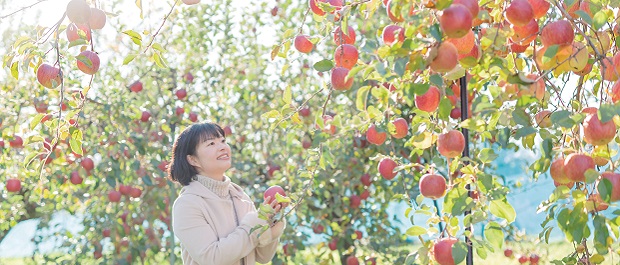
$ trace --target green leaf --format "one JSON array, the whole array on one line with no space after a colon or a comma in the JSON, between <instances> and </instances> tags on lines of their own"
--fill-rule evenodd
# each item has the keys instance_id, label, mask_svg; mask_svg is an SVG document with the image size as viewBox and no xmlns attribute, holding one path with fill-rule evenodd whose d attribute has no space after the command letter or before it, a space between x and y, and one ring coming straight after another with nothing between
<instances>
[{"instance_id":1,"label":"green leaf","mask_svg":"<svg viewBox=\"0 0 620 265\"><path fill-rule=\"evenodd\" d=\"M142 42L142 38L140 34L132 30L125 30L127 31L123 31L122 33L130 37L133 42L139 46L141 46ZM138 3L139 0L137 0Z\"/></svg>"},{"instance_id":2,"label":"green leaf","mask_svg":"<svg viewBox=\"0 0 620 265\"><path fill-rule=\"evenodd\" d=\"M361 111L365 111L368 95L369 89L370 91L370 86L362 86L364 87L360 87L357 91L356 102L356 106L357 110Z\"/></svg>"},{"instance_id":3,"label":"green leaf","mask_svg":"<svg viewBox=\"0 0 620 265\"><path fill-rule=\"evenodd\" d=\"M69 48L80 45L85 45L89 43L84 39L78 39L69 43L68 48Z\"/></svg>"},{"instance_id":4,"label":"green leaf","mask_svg":"<svg viewBox=\"0 0 620 265\"><path fill-rule=\"evenodd\" d=\"M600 117L599 117L601 122L604 123L608 122L608 121L612 120L615 115L620 114L620 105L606 104L601 104L599 109Z\"/></svg>"},{"instance_id":5,"label":"green leaf","mask_svg":"<svg viewBox=\"0 0 620 265\"><path fill-rule=\"evenodd\" d=\"M516 108L512 113L513 120L518 124L520 125L527 126L531 126L531 120L530 116L526 113L524 109L520 108Z\"/></svg>"},{"instance_id":6,"label":"green leaf","mask_svg":"<svg viewBox=\"0 0 620 265\"><path fill-rule=\"evenodd\" d=\"M23 165L25 167L23 168L28 168L28 166L32 163L39 153L33 152L31 152L25 157Z\"/></svg>"},{"instance_id":7,"label":"green leaf","mask_svg":"<svg viewBox=\"0 0 620 265\"><path fill-rule=\"evenodd\" d=\"M438 118L447 120L453 107L449 99L444 97L445 98L441 99L439 106L438 114Z\"/></svg>"},{"instance_id":8,"label":"green leaf","mask_svg":"<svg viewBox=\"0 0 620 265\"><path fill-rule=\"evenodd\" d=\"M491 221L485 226L484 233L485 239L498 250L503 248L502 247L504 242L504 234L502 228L498 223Z\"/></svg>"},{"instance_id":9,"label":"green leaf","mask_svg":"<svg viewBox=\"0 0 620 265\"><path fill-rule=\"evenodd\" d=\"M166 68L167 66L167 64L165 60L161 55L159 52L155 52L154 54L153 52L153 58L157 66L161 68Z\"/></svg>"},{"instance_id":10,"label":"green leaf","mask_svg":"<svg viewBox=\"0 0 620 265\"><path fill-rule=\"evenodd\" d=\"M314 69L320 72L325 72L331 70L334 66L334 62L333 64L332 60L324 59L314 64Z\"/></svg>"},{"instance_id":11,"label":"green leaf","mask_svg":"<svg viewBox=\"0 0 620 265\"><path fill-rule=\"evenodd\" d=\"M423 235L427 233L427 230L423 227L415 225L406 230L406 234L410 236L414 236L415 237Z\"/></svg>"},{"instance_id":12,"label":"green leaf","mask_svg":"<svg viewBox=\"0 0 620 265\"><path fill-rule=\"evenodd\" d=\"M442 87L443 85L443 78L438 74L434 74L432 75L431 75L429 80L430 80L431 83L436 85L438 87Z\"/></svg>"},{"instance_id":13,"label":"green leaf","mask_svg":"<svg viewBox=\"0 0 620 265\"><path fill-rule=\"evenodd\" d=\"M282 97L284 103L286 104L290 104L292 100L292 96L291 87L289 84L285 90Z\"/></svg>"},{"instance_id":14,"label":"green leaf","mask_svg":"<svg viewBox=\"0 0 620 265\"><path fill-rule=\"evenodd\" d=\"M493 149L489 148L485 148L480 151L479 158L483 163L489 163L495 160L499 155L496 154Z\"/></svg>"},{"instance_id":15,"label":"green leaf","mask_svg":"<svg viewBox=\"0 0 620 265\"><path fill-rule=\"evenodd\" d=\"M73 152L80 155L83 155L82 147L82 143L81 141L74 138L71 138L70 141L70 147Z\"/></svg>"},{"instance_id":16,"label":"green leaf","mask_svg":"<svg viewBox=\"0 0 620 265\"><path fill-rule=\"evenodd\" d=\"M17 61L12 63L10 68L11 72L11 74L15 79L19 79L19 71L18 69L19 65Z\"/></svg>"},{"instance_id":17,"label":"green leaf","mask_svg":"<svg viewBox=\"0 0 620 265\"><path fill-rule=\"evenodd\" d=\"M560 110L562 111L557 111L552 113L550 117L552 124L556 124L562 126L560 127L568 128L572 128L576 123L570 118L571 114L568 110Z\"/></svg>"},{"instance_id":18,"label":"green leaf","mask_svg":"<svg viewBox=\"0 0 620 265\"><path fill-rule=\"evenodd\" d=\"M41 121L45 115L46 114L39 113L31 120L30 125L30 129L33 130Z\"/></svg>"},{"instance_id":19,"label":"green leaf","mask_svg":"<svg viewBox=\"0 0 620 265\"><path fill-rule=\"evenodd\" d=\"M130 54L128 55L127 55L123 61L123 65L127 65L129 63L134 60L134 58L139 54Z\"/></svg>"},{"instance_id":20,"label":"green leaf","mask_svg":"<svg viewBox=\"0 0 620 265\"><path fill-rule=\"evenodd\" d=\"M576 14L584 20L587 24L592 25L593 23L592 19L589 14L584 11L580 9L574 12Z\"/></svg>"},{"instance_id":21,"label":"green leaf","mask_svg":"<svg viewBox=\"0 0 620 265\"><path fill-rule=\"evenodd\" d=\"M589 259L590 262L594 264L600 264L604 262L605 261L605 257L603 255L599 254L593 254Z\"/></svg>"},{"instance_id":22,"label":"green leaf","mask_svg":"<svg viewBox=\"0 0 620 265\"><path fill-rule=\"evenodd\" d=\"M496 216L500 218L507 220L509 224L510 223L514 222L514 221L516 217L516 213L514 209L505 199L501 200L500 199L496 199L496 200L491 201L489 208L491 213Z\"/></svg>"},{"instance_id":23,"label":"green leaf","mask_svg":"<svg viewBox=\"0 0 620 265\"><path fill-rule=\"evenodd\" d=\"M88 67L92 67L92 61L87 57L83 55L78 55L76 58L77 60L81 62Z\"/></svg>"},{"instance_id":24,"label":"green leaf","mask_svg":"<svg viewBox=\"0 0 620 265\"><path fill-rule=\"evenodd\" d=\"M409 62L409 58L408 57L405 57L395 60L394 65L394 72L400 77L402 77L404 74L406 70L407 63Z\"/></svg>"},{"instance_id":25,"label":"green leaf","mask_svg":"<svg viewBox=\"0 0 620 265\"><path fill-rule=\"evenodd\" d=\"M519 139L536 133L537 131L535 128L528 126L526 127L525 127L518 129L517 130L514 137L516 138L514 139Z\"/></svg>"},{"instance_id":26,"label":"green leaf","mask_svg":"<svg viewBox=\"0 0 620 265\"><path fill-rule=\"evenodd\" d=\"M467 254L468 251L467 246L465 242L458 241L453 245L452 250L452 254L454 262L454 264L458 264L462 262L465 258Z\"/></svg>"},{"instance_id":27,"label":"green leaf","mask_svg":"<svg viewBox=\"0 0 620 265\"><path fill-rule=\"evenodd\" d=\"M141 0L135 0L136 7L137 6L140 10L140 18L143 19L144 19L143 14L142 5Z\"/></svg>"},{"instance_id":28,"label":"green leaf","mask_svg":"<svg viewBox=\"0 0 620 265\"><path fill-rule=\"evenodd\" d=\"M606 13L604 12L598 12L594 15L593 22L593 27L597 30L598 30L607 23L608 17Z\"/></svg>"},{"instance_id":29,"label":"green leaf","mask_svg":"<svg viewBox=\"0 0 620 265\"><path fill-rule=\"evenodd\" d=\"M149 186L152 186L153 184L152 180L151 179L148 175L144 175L146 176L142 176L142 179L145 184Z\"/></svg>"},{"instance_id":30,"label":"green leaf","mask_svg":"<svg viewBox=\"0 0 620 265\"><path fill-rule=\"evenodd\" d=\"M115 186L116 188L116 179L112 176L108 175L110 176L106 176L106 181L110 186L114 188Z\"/></svg>"},{"instance_id":31,"label":"green leaf","mask_svg":"<svg viewBox=\"0 0 620 265\"><path fill-rule=\"evenodd\" d=\"M612 189L613 189L612 184L609 179L605 178L602 178L599 182L597 188L598 191L601 197L605 202L609 203L611 199Z\"/></svg>"},{"instance_id":32,"label":"green leaf","mask_svg":"<svg viewBox=\"0 0 620 265\"><path fill-rule=\"evenodd\" d=\"M151 47L161 52L165 52L166 51L164 47L159 43L153 43Z\"/></svg>"},{"instance_id":33,"label":"green leaf","mask_svg":"<svg viewBox=\"0 0 620 265\"><path fill-rule=\"evenodd\" d=\"M441 41L443 36L442 31L441 31L438 23L434 23L430 28L430 33L433 38L435 38L436 41Z\"/></svg>"},{"instance_id":34,"label":"green leaf","mask_svg":"<svg viewBox=\"0 0 620 265\"><path fill-rule=\"evenodd\" d=\"M553 46L549 46L548 48L545 52L542 59L542 63L545 64L551 61L556 55L558 51L559 47L558 45L551 45Z\"/></svg>"}]
</instances>

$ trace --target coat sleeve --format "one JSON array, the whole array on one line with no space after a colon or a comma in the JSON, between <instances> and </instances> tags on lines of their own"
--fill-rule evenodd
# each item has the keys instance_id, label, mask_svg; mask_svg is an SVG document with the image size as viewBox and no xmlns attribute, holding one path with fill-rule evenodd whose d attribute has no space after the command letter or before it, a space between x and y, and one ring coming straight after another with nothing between
<instances>
[{"instance_id":1,"label":"coat sleeve","mask_svg":"<svg viewBox=\"0 0 620 265\"><path fill-rule=\"evenodd\" d=\"M286 220L283 220L273 227L268 232L272 234L272 240L264 245L260 244L255 251L256 257L256 261L264 264L270 262L273 258L276 252L280 240L279 240L286 226Z\"/></svg>"},{"instance_id":2,"label":"coat sleeve","mask_svg":"<svg viewBox=\"0 0 620 265\"><path fill-rule=\"evenodd\" d=\"M255 234L250 235L251 228L260 224L260 219L255 215L246 215L242 220L241 224L230 234L218 240L215 232L207 221L198 203L187 197L179 197L173 207L173 228L174 234L178 237L180 242L188 252L192 260L200 264L230 264L240 260L253 251L258 243L258 240Z\"/></svg>"}]
</instances>

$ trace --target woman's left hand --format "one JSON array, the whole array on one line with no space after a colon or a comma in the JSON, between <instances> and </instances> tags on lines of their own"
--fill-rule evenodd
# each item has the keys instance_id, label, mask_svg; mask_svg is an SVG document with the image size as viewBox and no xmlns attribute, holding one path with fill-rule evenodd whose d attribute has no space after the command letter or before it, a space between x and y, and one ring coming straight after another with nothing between
<instances>
[{"instance_id":1,"label":"woman's left hand","mask_svg":"<svg viewBox=\"0 0 620 265\"><path fill-rule=\"evenodd\" d=\"M272 208L274 209L276 214L282 210L282 209L287 207L290 204L288 203L278 203L276 199L271 196L270 196L266 198L265 199L264 204L268 204Z\"/></svg>"}]
</instances>

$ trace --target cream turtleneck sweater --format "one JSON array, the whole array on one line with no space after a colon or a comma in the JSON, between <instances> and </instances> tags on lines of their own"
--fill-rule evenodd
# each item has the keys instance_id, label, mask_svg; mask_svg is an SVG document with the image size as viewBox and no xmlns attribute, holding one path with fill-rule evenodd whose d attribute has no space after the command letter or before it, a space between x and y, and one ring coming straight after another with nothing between
<instances>
[{"instance_id":1,"label":"cream turtleneck sweater","mask_svg":"<svg viewBox=\"0 0 620 265\"><path fill-rule=\"evenodd\" d=\"M229 195L229 190L231 182L230 178L226 176L223 177L225 177L224 181L219 181L209 177L204 176L197 174L195 177L196 181L200 183L205 187L213 192L217 195L222 198L228 198L230 194Z\"/></svg>"}]
</instances>

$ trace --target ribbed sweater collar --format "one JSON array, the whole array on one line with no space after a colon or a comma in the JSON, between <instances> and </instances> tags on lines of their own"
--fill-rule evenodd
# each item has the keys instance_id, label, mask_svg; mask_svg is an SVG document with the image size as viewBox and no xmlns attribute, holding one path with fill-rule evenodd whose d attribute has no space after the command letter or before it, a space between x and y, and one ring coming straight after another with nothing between
<instances>
[{"instance_id":1,"label":"ribbed sweater collar","mask_svg":"<svg viewBox=\"0 0 620 265\"><path fill-rule=\"evenodd\" d=\"M198 174L195 176L195 180L214 193L218 196L223 198L228 196L229 192L229 187L231 183L230 177L224 176L225 177L224 181L220 181L204 176Z\"/></svg>"}]
</instances>

